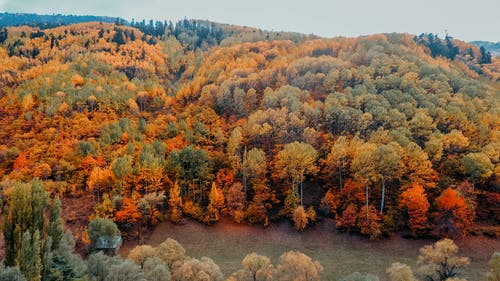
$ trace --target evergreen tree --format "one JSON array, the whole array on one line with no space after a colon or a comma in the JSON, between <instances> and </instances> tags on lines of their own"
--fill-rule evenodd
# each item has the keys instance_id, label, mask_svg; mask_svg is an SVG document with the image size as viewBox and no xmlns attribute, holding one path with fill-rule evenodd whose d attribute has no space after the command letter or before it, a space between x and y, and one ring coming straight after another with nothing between
<instances>
[{"instance_id":1,"label":"evergreen tree","mask_svg":"<svg viewBox=\"0 0 500 281\"><path fill-rule=\"evenodd\" d=\"M63 230L61 216L61 202L60 200L57 196L53 201L52 207L50 211L49 223L48 230L48 235L52 238L51 249L51 250L55 250L58 246L63 235Z\"/></svg>"},{"instance_id":2,"label":"evergreen tree","mask_svg":"<svg viewBox=\"0 0 500 281\"><path fill-rule=\"evenodd\" d=\"M8 30L6 28L2 28L1 30L0 28L0 44L4 43L7 40L8 36Z\"/></svg>"},{"instance_id":3,"label":"evergreen tree","mask_svg":"<svg viewBox=\"0 0 500 281\"><path fill-rule=\"evenodd\" d=\"M28 281L40 281L41 279L42 267L40 245L40 233L37 229L32 237L30 231L26 231L23 235L21 252L19 258L18 262L22 271L26 277Z\"/></svg>"},{"instance_id":4,"label":"evergreen tree","mask_svg":"<svg viewBox=\"0 0 500 281\"><path fill-rule=\"evenodd\" d=\"M480 55L479 63L482 64L490 64L492 61L491 57L491 53L486 50L482 45L480 48L481 57Z\"/></svg>"}]
</instances>

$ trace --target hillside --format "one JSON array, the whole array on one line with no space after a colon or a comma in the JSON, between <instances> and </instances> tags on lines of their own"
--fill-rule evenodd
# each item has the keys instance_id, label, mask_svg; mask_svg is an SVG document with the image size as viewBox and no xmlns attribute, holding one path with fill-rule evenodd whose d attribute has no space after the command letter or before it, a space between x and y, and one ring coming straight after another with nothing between
<instances>
[{"instance_id":1,"label":"hillside","mask_svg":"<svg viewBox=\"0 0 500 281\"><path fill-rule=\"evenodd\" d=\"M493 235L499 230L486 225L498 225L500 193L499 170L499 75L496 58L489 64L483 63L479 48L457 40L441 40L428 35L383 34L354 38L325 39L291 33L268 32L255 29L188 20L160 27L139 23L134 27L104 23L83 23L43 30L27 27L9 27L0 46L0 133L0 185L5 193L16 181L42 180L46 190L62 197L66 223L83 244L89 217L111 217L130 236L165 219L177 221L187 216L211 225L226 215L238 222L267 225L285 218L303 218L299 229L313 224L317 215L334 218L339 229L361 233L374 239L402 230L414 236L464 236L471 232Z\"/></svg>"}]
</instances>

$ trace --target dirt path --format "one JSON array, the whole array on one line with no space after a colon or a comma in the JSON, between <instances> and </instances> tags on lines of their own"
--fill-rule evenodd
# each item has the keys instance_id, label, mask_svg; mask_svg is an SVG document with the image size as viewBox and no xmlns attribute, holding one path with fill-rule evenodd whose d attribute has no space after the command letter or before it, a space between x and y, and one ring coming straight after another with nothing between
<instances>
[{"instance_id":1,"label":"dirt path","mask_svg":"<svg viewBox=\"0 0 500 281\"><path fill-rule=\"evenodd\" d=\"M302 233L298 233L287 223L272 225L267 228L237 224L227 221L220 222L214 226L204 226L196 222L188 220L184 225L174 225L168 222L162 223L144 238L145 244L157 245L170 237L180 242L186 249L188 255L198 258L205 256L212 258L221 268L226 277L241 267L241 261L247 253L255 252L268 256L277 264L279 257L283 252L291 250L298 250L319 261L324 266L323 280L336 280L340 277L356 271L375 274L379 276L381 280L387 280L385 270L393 262L399 261L410 265L415 268L419 248L433 242L429 240L417 240L405 239L398 235L394 235L390 238L378 241L373 241L354 235L338 232L331 220L325 221ZM486 281L485 273L487 269L487 264L494 251L500 251L500 239L494 239L482 237L470 237L456 242L461 247L461 254L471 258L471 265L464 276L470 281ZM125 256L135 244L128 241L122 248L121 255Z\"/></svg>"}]
</instances>

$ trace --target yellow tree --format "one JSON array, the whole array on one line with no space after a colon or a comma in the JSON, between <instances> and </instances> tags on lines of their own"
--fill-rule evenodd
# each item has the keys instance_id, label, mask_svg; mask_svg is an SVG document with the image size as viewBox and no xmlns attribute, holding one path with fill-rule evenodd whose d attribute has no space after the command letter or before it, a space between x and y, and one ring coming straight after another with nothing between
<instances>
[{"instance_id":1,"label":"yellow tree","mask_svg":"<svg viewBox=\"0 0 500 281\"><path fill-rule=\"evenodd\" d=\"M279 177L290 180L292 185L293 190L296 190L296 184L300 189L300 203L303 204L303 185L304 175L308 174L313 175L317 173L318 169L316 165L316 161L318 154L316 150L309 144L298 142L294 142L285 145L283 149L276 155L275 166L276 172Z\"/></svg>"},{"instance_id":2,"label":"yellow tree","mask_svg":"<svg viewBox=\"0 0 500 281\"><path fill-rule=\"evenodd\" d=\"M223 194L220 189L216 186L215 182L212 182L212 187L209 194L209 204L207 208L207 214L205 218L205 222L212 224L216 222L220 219L220 210L223 206L224 202L224 199Z\"/></svg>"},{"instance_id":3,"label":"yellow tree","mask_svg":"<svg viewBox=\"0 0 500 281\"><path fill-rule=\"evenodd\" d=\"M169 203L171 218L172 222L179 223L182 218L182 214L183 204L182 199L180 195L180 188L177 182L175 182L173 186L170 190L170 195L168 203Z\"/></svg>"}]
</instances>

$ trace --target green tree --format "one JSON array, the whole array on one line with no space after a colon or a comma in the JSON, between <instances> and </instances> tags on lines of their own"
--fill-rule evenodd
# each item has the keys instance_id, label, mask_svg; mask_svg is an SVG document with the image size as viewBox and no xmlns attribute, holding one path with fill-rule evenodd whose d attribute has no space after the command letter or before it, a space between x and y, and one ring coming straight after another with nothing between
<instances>
[{"instance_id":1,"label":"green tree","mask_svg":"<svg viewBox=\"0 0 500 281\"><path fill-rule=\"evenodd\" d=\"M146 259L145 263L144 261L143 269L146 281L169 281L171 280L171 276L170 271L167 265L160 259L156 257L151 257Z\"/></svg>"},{"instance_id":2,"label":"green tree","mask_svg":"<svg viewBox=\"0 0 500 281\"><path fill-rule=\"evenodd\" d=\"M88 229L88 233L91 243L91 247L95 247L99 239L105 239L110 243L112 239L116 236L122 236L116 224L112 221L108 219L102 218L96 218L89 222Z\"/></svg>"},{"instance_id":3,"label":"green tree","mask_svg":"<svg viewBox=\"0 0 500 281\"><path fill-rule=\"evenodd\" d=\"M265 256L256 254L255 252L250 254L246 255L242 262L243 267L243 271L245 271L249 273L251 277L250 278L251 281L261 281L270 280L273 272L273 267L269 258Z\"/></svg>"},{"instance_id":4,"label":"green tree","mask_svg":"<svg viewBox=\"0 0 500 281\"><path fill-rule=\"evenodd\" d=\"M5 247L5 264L8 266L14 266L19 257L22 246L23 237L27 230L32 237L37 230L40 239L40 234L45 234L45 228L46 218L45 213L49 198L48 193L42 189L42 182L38 180L34 180L28 183L15 183L10 194L7 198L7 203L5 209L4 231Z\"/></svg>"},{"instance_id":5,"label":"green tree","mask_svg":"<svg viewBox=\"0 0 500 281\"><path fill-rule=\"evenodd\" d=\"M40 233L37 229L32 237L29 231L27 231L23 234L22 245L21 251L18 262L19 263L21 272L23 272L26 277L27 281L40 281L42 277L42 269L40 237Z\"/></svg>"},{"instance_id":6,"label":"green tree","mask_svg":"<svg viewBox=\"0 0 500 281\"><path fill-rule=\"evenodd\" d=\"M469 153L461 159L462 166L463 166L466 174L470 175L472 183L472 187L474 191L475 186L475 182L480 179L490 176L492 173L494 166L491 162L488 156L481 152L477 153Z\"/></svg>"},{"instance_id":7,"label":"green tree","mask_svg":"<svg viewBox=\"0 0 500 281\"><path fill-rule=\"evenodd\" d=\"M0 281L27 281L26 279L18 267L6 267L2 264L0 264Z\"/></svg>"},{"instance_id":8,"label":"green tree","mask_svg":"<svg viewBox=\"0 0 500 281\"><path fill-rule=\"evenodd\" d=\"M109 269L109 272L106 278L106 281L146 281L144 275L143 271L142 271L140 266L131 261L126 260L119 263L111 265Z\"/></svg>"},{"instance_id":9,"label":"green tree","mask_svg":"<svg viewBox=\"0 0 500 281\"><path fill-rule=\"evenodd\" d=\"M52 239L52 243L51 250L55 250L59 245L64 233L62 224L61 213L61 202L60 200L57 196L53 201L50 211L48 230L48 234L51 238Z\"/></svg>"}]
</instances>

